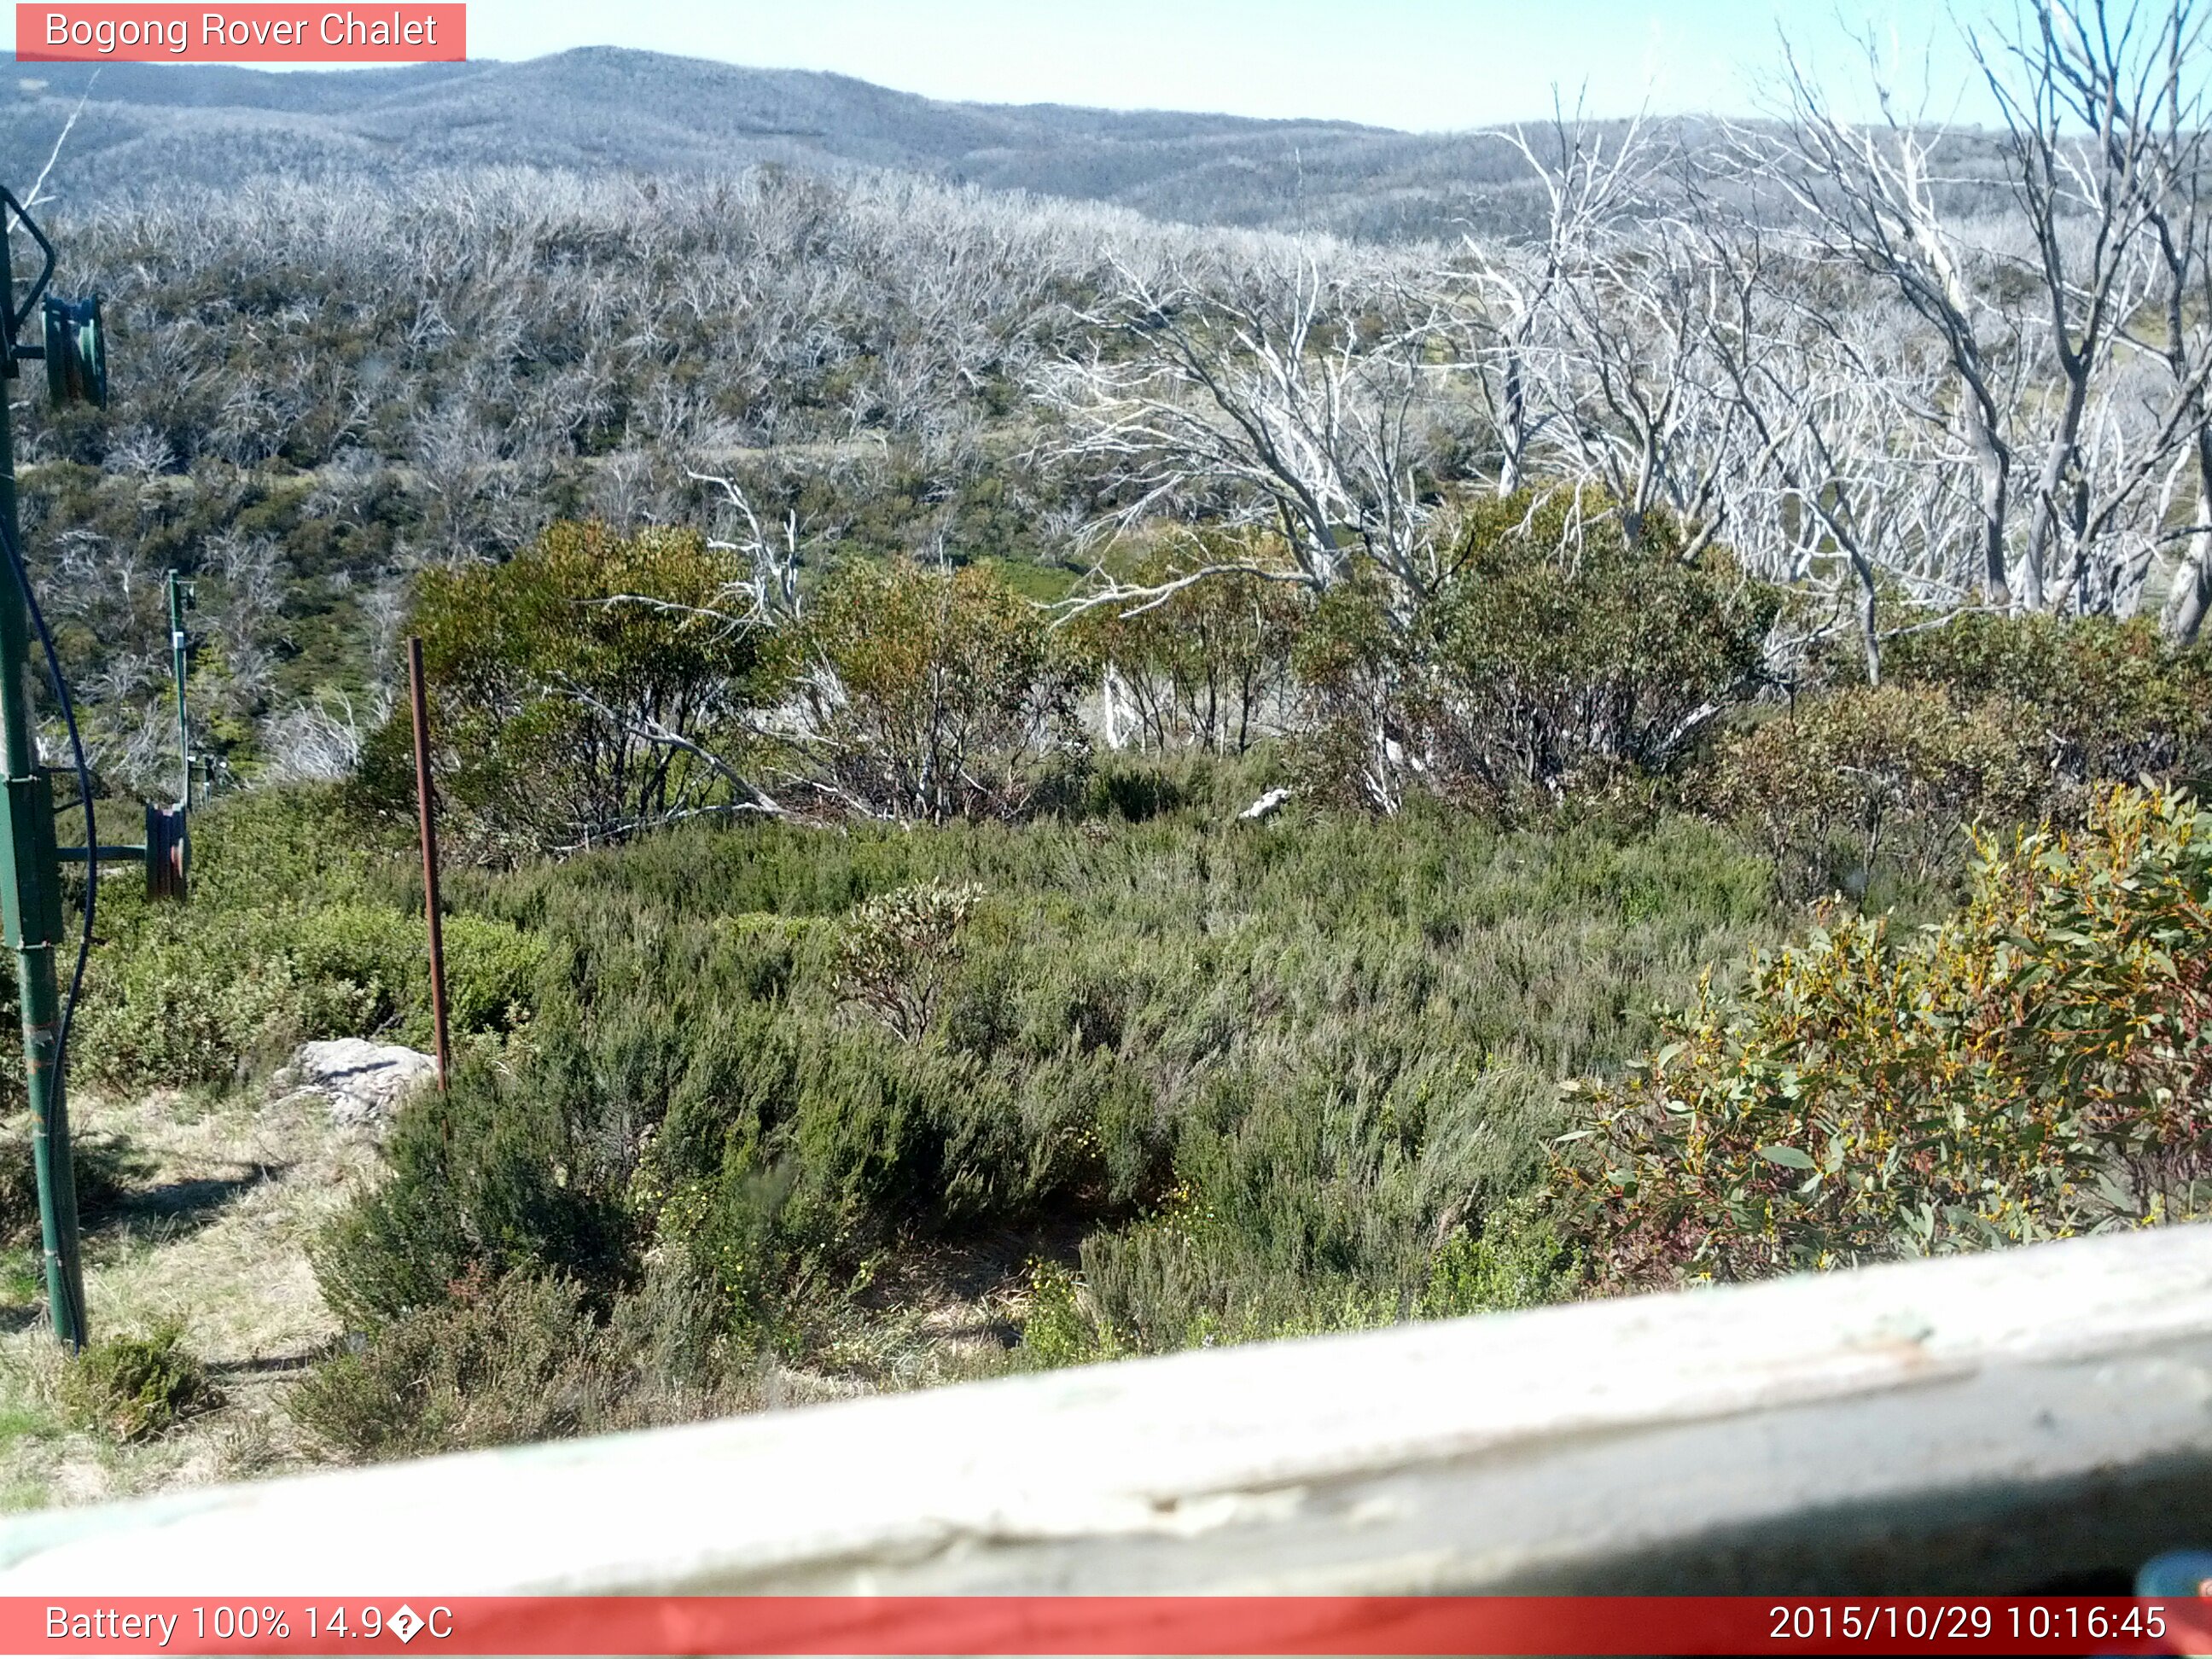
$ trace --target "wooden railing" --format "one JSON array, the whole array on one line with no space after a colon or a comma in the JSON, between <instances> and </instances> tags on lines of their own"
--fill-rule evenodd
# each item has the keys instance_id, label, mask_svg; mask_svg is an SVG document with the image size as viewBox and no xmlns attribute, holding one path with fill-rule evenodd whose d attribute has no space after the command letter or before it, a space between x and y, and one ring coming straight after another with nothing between
<instances>
[{"instance_id":1,"label":"wooden railing","mask_svg":"<svg viewBox=\"0 0 2212 1659\"><path fill-rule=\"evenodd\" d=\"M2182 1227L1843 1273L1176 1356L720 1421L698 1426L173 1494L143 1502L25 1516L0 1526L0 1594L492 1593L538 1591L1261 1592L1496 1590L1997 1593L2102 1584L2166 1548L2212 1545L2212 1228Z\"/></svg>"}]
</instances>

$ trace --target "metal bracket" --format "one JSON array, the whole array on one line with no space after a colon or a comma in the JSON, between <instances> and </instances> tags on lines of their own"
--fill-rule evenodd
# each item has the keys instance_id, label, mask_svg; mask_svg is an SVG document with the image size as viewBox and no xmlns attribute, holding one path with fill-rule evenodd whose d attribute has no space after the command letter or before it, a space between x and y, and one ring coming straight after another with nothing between
<instances>
[{"instance_id":1,"label":"metal bracket","mask_svg":"<svg viewBox=\"0 0 2212 1659\"><path fill-rule=\"evenodd\" d=\"M59 846L55 852L59 862L76 865L137 864L145 868L149 899L182 899L185 895L191 862L187 811L149 804L145 806L146 841L142 844L101 844L91 848L81 843Z\"/></svg>"},{"instance_id":2,"label":"metal bracket","mask_svg":"<svg viewBox=\"0 0 2212 1659\"><path fill-rule=\"evenodd\" d=\"M96 861L102 863L136 863L143 861L148 850L145 846L102 844L94 850L79 844L65 844L57 848L57 857L62 863L87 864L88 850L96 855Z\"/></svg>"},{"instance_id":3,"label":"metal bracket","mask_svg":"<svg viewBox=\"0 0 2212 1659\"><path fill-rule=\"evenodd\" d=\"M62 932L59 889L41 873L52 870L58 857L51 784L45 773L9 780L4 783L12 834L0 836L0 921L4 923L5 945L16 951L52 948Z\"/></svg>"},{"instance_id":4,"label":"metal bracket","mask_svg":"<svg viewBox=\"0 0 2212 1659\"><path fill-rule=\"evenodd\" d=\"M0 338L0 378L17 378L16 362L34 351L43 359L44 348L19 348L15 343L22 327L37 307L56 269L56 255L52 246L23 204L10 191L0 186L0 237L8 234L6 215L11 212L35 241L42 255L42 266L20 309L13 307L11 295L0 295L0 324L4 324L4 338ZM7 261L0 261L0 269L7 269Z\"/></svg>"}]
</instances>

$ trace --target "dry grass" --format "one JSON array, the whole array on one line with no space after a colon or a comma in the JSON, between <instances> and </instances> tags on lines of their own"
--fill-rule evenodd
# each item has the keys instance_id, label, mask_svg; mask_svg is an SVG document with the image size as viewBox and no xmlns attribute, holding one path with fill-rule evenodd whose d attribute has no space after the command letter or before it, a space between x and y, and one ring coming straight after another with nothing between
<instances>
[{"instance_id":1,"label":"dry grass","mask_svg":"<svg viewBox=\"0 0 2212 1659\"><path fill-rule=\"evenodd\" d=\"M86 1218L86 1301L92 1335L144 1332L173 1318L225 1396L225 1405L146 1444L125 1447L67 1425L56 1394L64 1361L49 1335L34 1251L10 1254L0 1291L0 1508L21 1509L125 1496L153 1489L283 1472L314 1462L283 1412L285 1388L338 1331L317 1289L306 1249L315 1231L376 1174L377 1153L362 1135L334 1128L319 1097L252 1092L204 1102L169 1092L133 1101L81 1097L76 1112L82 1141L108 1146L123 1171L118 1200Z\"/></svg>"}]
</instances>

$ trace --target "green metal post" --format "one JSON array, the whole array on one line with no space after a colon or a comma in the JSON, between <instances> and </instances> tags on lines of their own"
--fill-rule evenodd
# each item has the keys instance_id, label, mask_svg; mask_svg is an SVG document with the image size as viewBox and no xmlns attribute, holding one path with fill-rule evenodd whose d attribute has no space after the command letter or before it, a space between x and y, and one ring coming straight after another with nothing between
<instances>
[{"instance_id":1,"label":"green metal post","mask_svg":"<svg viewBox=\"0 0 2212 1659\"><path fill-rule=\"evenodd\" d=\"M184 622L185 586L173 569L167 577L180 773L179 794L175 806L165 808L149 803L145 809L147 838L144 855L149 898L179 901L186 896L190 860L189 827L192 773L186 696L188 649Z\"/></svg>"},{"instance_id":2,"label":"green metal post","mask_svg":"<svg viewBox=\"0 0 2212 1659\"><path fill-rule=\"evenodd\" d=\"M59 1023L57 958L61 933L60 884L50 782L39 758L29 698L30 624L22 594L11 575L0 581L0 763L5 766L5 834L0 836L0 911L7 945L15 953L48 1304L55 1335L74 1350L85 1341L78 1218L66 1101L54 1064ZM17 550L21 550L7 388L0 387L0 521ZM14 290L4 212L0 212L0 295L12 308ZM15 380L12 329L0 329L0 377Z\"/></svg>"},{"instance_id":3,"label":"green metal post","mask_svg":"<svg viewBox=\"0 0 2212 1659\"><path fill-rule=\"evenodd\" d=\"M167 573L167 593L171 630L174 690L181 775L178 806L188 809L191 804L191 759L186 699L187 639L184 619L184 593L177 572L173 568Z\"/></svg>"}]
</instances>

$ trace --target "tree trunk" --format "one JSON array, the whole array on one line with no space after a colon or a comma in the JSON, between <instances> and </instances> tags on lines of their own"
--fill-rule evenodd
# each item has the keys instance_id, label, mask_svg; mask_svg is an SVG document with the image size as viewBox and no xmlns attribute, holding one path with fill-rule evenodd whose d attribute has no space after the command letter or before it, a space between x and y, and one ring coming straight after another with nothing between
<instances>
[{"instance_id":1,"label":"tree trunk","mask_svg":"<svg viewBox=\"0 0 2212 1659\"><path fill-rule=\"evenodd\" d=\"M1517 352L1509 357L1504 378L1503 398L1504 410L1501 435L1502 453L1498 489L1499 499L1508 499L1521 487L1526 438L1525 392L1522 367Z\"/></svg>"},{"instance_id":2,"label":"tree trunk","mask_svg":"<svg viewBox=\"0 0 2212 1659\"><path fill-rule=\"evenodd\" d=\"M2077 451L2080 425L2086 404L2087 366L2086 359L2067 364L2067 394L2058 431L2052 435L2039 476L2033 526L2022 572L2023 599L2027 609L2040 610L2045 605L2045 580L2060 518L2059 491L2064 483L2069 465ZM2069 592L2078 584L2070 580L2064 586Z\"/></svg>"},{"instance_id":3,"label":"tree trunk","mask_svg":"<svg viewBox=\"0 0 2212 1659\"><path fill-rule=\"evenodd\" d=\"M2191 645L2197 641L2208 609L2212 607L2212 431L2200 426L2196 437L2199 482L2193 528L2185 556L2175 574L2162 619L2166 639L2179 645Z\"/></svg>"},{"instance_id":4,"label":"tree trunk","mask_svg":"<svg viewBox=\"0 0 2212 1659\"><path fill-rule=\"evenodd\" d=\"M1852 561L1860 584L1859 623L1863 659L1869 688L1879 688L1881 684L1881 646L1878 626L1878 592L1872 568L1863 557L1854 551Z\"/></svg>"},{"instance_id":5,"label":"tree trunk","mask_svg":"<svg viewBox=\"0 0 2212 1659\"><path fill-rule=\"evenodd\" d=\"M1985 424L1977 419L1970 424L1970 434L1979 483L1979 506L1983 528L1984 569L1990 602L2000 610L2010 610L2013 598L2008 580L2005 539L2009 458ZM2039 604L2040 593L2030 597L2030 605Z\"/></svg>"},{"instance_id":6,"label":"tree trunk","mask_svg":"<svg viewBox=\"0 0 2212 1659\"><path fill-rule=\"evenodd\" d=\"M2177 645L2194 645L2198 639L2208 608L2212 608L2212 528L2200 525L2192 536L2188 558L2176 575L2174 587L2166 608L2164 621L2166 637Z\"/></svg>"}]
</instances>

